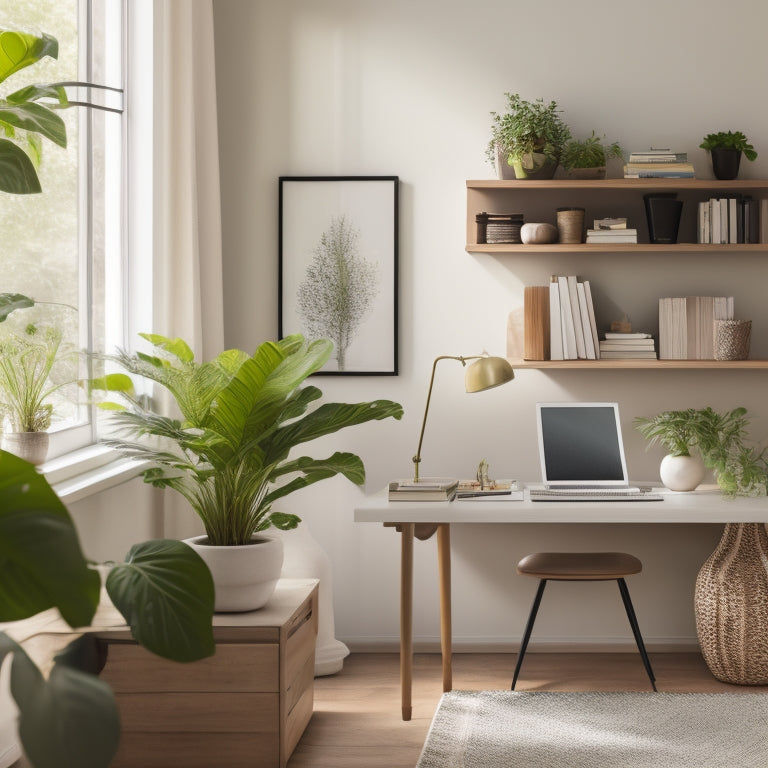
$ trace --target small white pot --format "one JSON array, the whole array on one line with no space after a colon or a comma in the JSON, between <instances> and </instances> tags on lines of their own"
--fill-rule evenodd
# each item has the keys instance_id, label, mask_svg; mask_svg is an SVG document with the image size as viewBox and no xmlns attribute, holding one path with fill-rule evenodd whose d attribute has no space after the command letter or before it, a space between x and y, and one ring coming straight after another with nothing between
<instances>
[{"instance_id":1,"label":"small white pot","mask_svg":"<svg viewBox=\"0 0 768 768\"><path fill-rule=\"evenodd\" d=\"M665 487L675 491L693 491L703 479L705 474L705 467L700 456L676 456L669 454L662 459L660 467L660 478Z\"/></svg>"},{"instance_id":2,"label":"small white pot","mask_svg":"<svg viewBox=\"0 0 768 768\"><path fill-rule=\"evenodd\" d=\"M34 432L2 433L2 449L35 465L43 464L47 456L49 445L49 435L46 431Z\"/></svg>"},{"instance_id":3,"label":"small white pot","mask_svg":"<svg viewBox=\"0 0 768 768\"><path fill-rule=\"evenodd\" d=\"M212 546L207 544L207 536L203 535L183 540L202 557L212 574L215 590L215 612L246 612L262 608L272 596L280 576L283 560L283 545L280 539L263 536L254 536L250 544L234 546Z\"/></svg>"}]
</instances>

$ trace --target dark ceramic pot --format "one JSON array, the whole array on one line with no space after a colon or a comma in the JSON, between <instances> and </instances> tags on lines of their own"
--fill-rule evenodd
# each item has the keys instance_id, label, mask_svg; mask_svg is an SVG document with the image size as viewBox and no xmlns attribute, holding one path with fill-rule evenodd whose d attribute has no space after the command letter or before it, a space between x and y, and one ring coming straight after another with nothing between
<instances>
[{"instance_id":1,"label":"dark ceramic pot","mask_svg":"<svg viewBox=\"0 0 768 768\"><path fill-rule=\"evenodd\" d=\"M734 149L712 149L711 154L713 169L715 177L720 180L730 180L735 179L738 175L742 151Z\"/></svg>"}]
</instances>

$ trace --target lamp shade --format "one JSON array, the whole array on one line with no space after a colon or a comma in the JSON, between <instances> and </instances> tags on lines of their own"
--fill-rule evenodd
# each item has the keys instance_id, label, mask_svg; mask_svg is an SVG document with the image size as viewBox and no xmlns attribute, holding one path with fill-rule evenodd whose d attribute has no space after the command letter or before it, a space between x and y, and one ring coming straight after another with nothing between
<instances>
[{"instance_id":1,"label":"lamp shade","mask_svg":"<svg viewBox=\"0 0 768 768\"><path fill-rule=\"evenodd\" d=\"M480 392L510 382L514 377L514 371L509 362L504 358L491 356L484 356L474 361L467 367L465 375L465 388L468 393Z\"/></svg>"}]
</instances>

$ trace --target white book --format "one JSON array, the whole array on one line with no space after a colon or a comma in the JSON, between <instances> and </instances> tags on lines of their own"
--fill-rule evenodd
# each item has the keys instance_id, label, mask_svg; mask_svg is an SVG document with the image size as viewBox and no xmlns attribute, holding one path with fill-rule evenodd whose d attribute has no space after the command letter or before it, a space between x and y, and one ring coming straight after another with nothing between
<instances>
[{"instance_id":1,"label":"white book","mask_svg":"<svg viewBox=\"0 0 768 768\"><path fill-rule=\"evenodd\" d=\"M729 241L729 221L728 198L720 198L720 244L727 244Z\"/></svg>"},{"instance_id":2,"label":"white book","mask_svg":"<svg viewBox=\"0 0 768 768\"><path fill-rule=\"evenodd\" d=\"M559 291L559 284L556 277L553 276L550 285L550 360L564 360L563 340Z\"/></svg>"},{"instance_id":3,"label":"white book","mask_svg":"<svg viewBox=\"0 0 768 768\"><path fill-rule=\"evenodd\" d=\"M581 283L577 283L577 291L580 313L581 322L583 331L585 348L585 355L586 359L597 359L597 351L590 325L589 313L584 285L582 281Z\"/></svg>"},{"instance_id":4,"label":"white book","mask_svg":"<svg viewBox=\"0 0 768 768\"><path fill-rule=\"evenodd\" d=\"M710 211L711 233L710 242L714 244L720 244L720 201L713 197L710 201Z\"/></svg>"},{"instance_id":5,"label":"white book","mask_svg":"<svg viewBox=\"0 0 768 768\"><path fill-rule=\"evenodd\" d=\"M653 334L642 332L604 332L604 337L606 340L613 339L621 340L622 339L651 339Z\"/></svg>"},{"instance_id":6,"label":"white book","mask_svg":"<svg viewBox=\"0 0 768 768\"><path fill-rule=\"evenodd\" d=\"M729 236L728 243L733 244L738 243L738 212L737 199L733 197L728 199Z\"/></svg>"},{"instance_id":7,"label":"white book","mask_svg":"<svg viewBox=\"0 0 768 768\"><path fill-rule=\"evenodd\" d=\"M672 297L672 332L673 334L672 343L673 359L687 359L687 327L686 300L682 297Z\"/></svg>"},{"instance_id":8,"label":"white book","mask_svg":"<svg viewBox=\"0 0 768 768\"><path fill-rule=\"evenodd\" d=\"M590 326L596 355L596 360L600 358L599 340L595 317L593 300L591 292L591 285L589 280L585 280L583 281L588 310Z\"/></svg>"},{"instance_id":9,"label":"white book","mask_svg":"<svg viewBox=\"0 0 768 768\"><path fill-rule=\"evenodd\" d=\"M577 354L577 359L586 359L586 350L577 289L577 276L571 274L567 279L574 329Z\"/></svg>"},{"instance_id":10,"label":"white book","mask_svg":"<svg viewBox=\"0 0 768 768\"><path fill-rule=\"evenodd\" d=\"M564 359L577 359L577 354L575 332L569 291L567 277L563 276L558 276L561 313L561 321L563 325L563 337Z\"/></svg>"}]
</instances>

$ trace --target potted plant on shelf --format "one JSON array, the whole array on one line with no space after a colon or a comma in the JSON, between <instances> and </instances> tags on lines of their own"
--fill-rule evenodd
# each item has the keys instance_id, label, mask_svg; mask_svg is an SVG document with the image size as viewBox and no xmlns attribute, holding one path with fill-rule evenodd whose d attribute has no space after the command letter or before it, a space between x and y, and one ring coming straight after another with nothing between
<instances>
[{"instance_id":1,"label":"potted plant on shelf","mask_svg":"<svg viewBox=\"0 0 768 768\"><path fill-rule=\"evenodd\" d=\"M568 177L576 179L603 179L606 175L607 163L609 159L622 159L622 150L617 141L606 145L592 130L592 135L582 141L573 139L568 141L564 148L560 161L566 171Z\"/></svg>"},{"instance_id":2,"label":"potted plant on shelf","mask_svg":"<svg viewBox=\"0 0 768 768\"><path fill-rule=\"evenodd\" d=\"M98 678L99 656L94 638L82 633L54 658L51 669L45 676L26 652L21 641L12 637L21 626L12 624L55 608L70 627L81 628L90 626L100 599L101 575L83 555L76 530L68 512L43 475L28 462L0 450L0 540L2 544L3 578L0 582L0 619L6 631L0 633L0 662L11 656L10 692L19 709L18 732L26 756L33 768L59 768L64 765L107 768L116 753L121 730L115 699L109 686ZM132 546L123 563L113 564L106 578L106 592L127 623L135 640L153 653L174 661L187 662L211 656L215 649L212 628L214 594L210 573L198 555L181 541L154 540Z\"/></svg>"},{"instance_id":3,"label":"potted plant on shelf","mask_svg":"<svg viewBox=\"0 0 768 768\"><path fill-rule=\"evenodd\" d=\"M716 179L727 180L735 179L738 174L742 153L746 156L749 161L754 161L757 157L757 153L749 142L744 133L739 131L735 132L727 131L707 134L699 146L703 149L709 151L711 155L713 169Z\"/></svg>"},{"instance_id":4,"label":"potted plant on shelf","mask_svg":"<svg viewBox=\"0 0 768 768\"><path fill-rule=\"evenodd\" d=\"M403 411L399 403L383 400L353 404L325 403L309 411L309 406L323 395L317 387L300 385L328 361L334 345L326 339L306 342L300 334L261 344L252 356L240 350L227 350L211 361L198 363L185 341L152 334L140 334L153 346L155 355L121 353L110 358L130 375L142 377L168 389L182 418L160 416L135 395L130 376L112 373L109 380L94 380L92 388L122 393L122 403L105 403L113 412L119 435L153 438L156 443L130 441L121 437L107 442L129 455L152 461L154 466L143 474L147 482L182 493L201 520L206 534L188 541L211 567L216 587L216 609L222 611L255 610L267 601L279 576L282 558L281 541L263 535L270 526L285 530L295 528L301 519L272 509L274 502L313 483L340 474L359 485L366 477L362 460L354 454L337 452L326 458L288 457L294 447L349 426L390 417L401 419ZM269 561L273 567L258 583L249 584L261 561ZM242 563L244 572L232 573Z\"/></svg>"},{"instance_id":5,"label":"potted plant on shelf","mask_svg":"<svg viewBox=\"0 0 768 768\"><path fill-rule=\"evenodd\" d=\"M671 451L662 461L660 472L663 485L673 490L692 490L702 481L705 467L713 470L717 483L725 496L752 495L765 495L768 481L768 464L765 458L765 452L745 442L748 421L746 408L741 407L719 414L709 407L702 409L692 409L662 412L653 417L636 417L635 428L654 445L659 443Z\"/></svg>"},{"instance_id":6,"label":"potted plant on shelf","mask_svg":"<svg viewBox=\"0 0 768 768\"><path fill-rule=\"evenodd\" d=\"M560 116L560 112L555 101L545 104L541 98L532 102L524 100L517 94L506 93L507 112L503 114L492 112L491 138L488 145L486 154L490 162L495 165L500 178L536 179L552 178L558 166L563 149L570 136L569 129Z\"/></svg>"}]
</instances>

